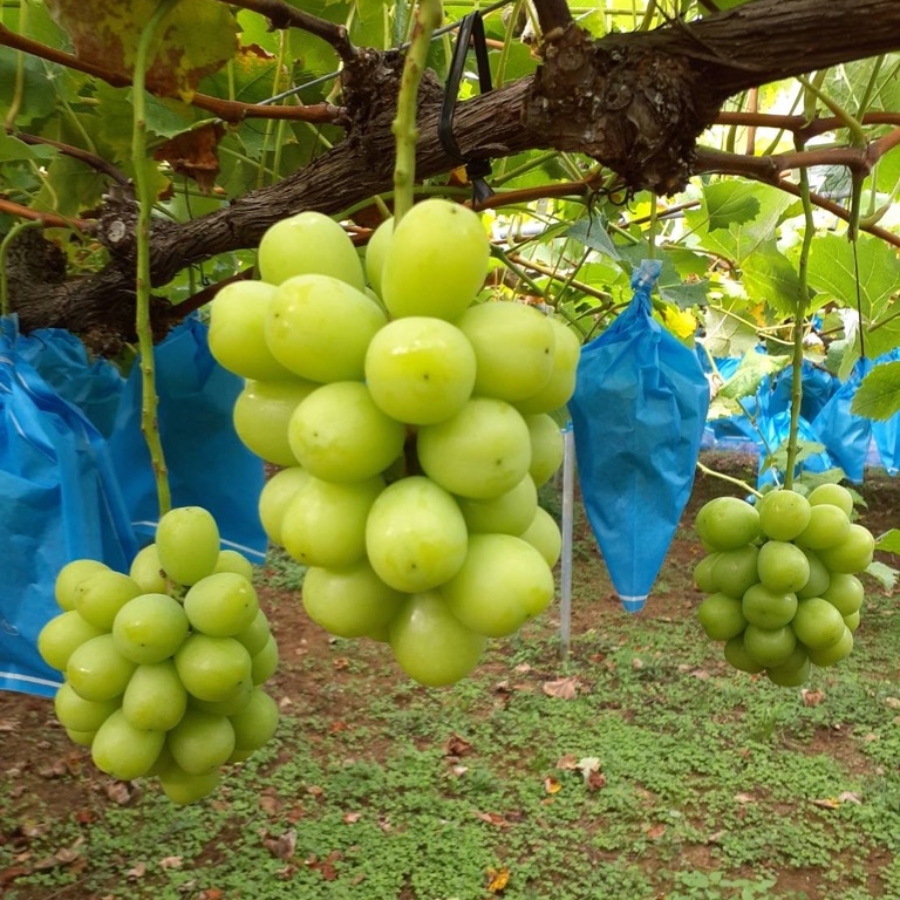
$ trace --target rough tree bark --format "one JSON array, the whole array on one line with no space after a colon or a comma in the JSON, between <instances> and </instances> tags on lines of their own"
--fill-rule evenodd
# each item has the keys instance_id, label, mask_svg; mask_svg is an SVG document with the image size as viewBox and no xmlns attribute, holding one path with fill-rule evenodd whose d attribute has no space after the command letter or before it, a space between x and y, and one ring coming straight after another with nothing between
<instances>
[{"instance_id":1,"label":"rough tree bark","mask_svg":"<svg viewBox=\"0 0 900 900\"><path fill-rule=\"evenodd\" d=\"M552 148L586 153L619 173L630 187L671 194L681 188L695 169L695 142L728 97L746 88L840 63L900 49L900 2L893 0L761 0L693 23L675 22L649 33L615 34L594 42L574 25L564 23L550 31L543 47L543 64L536 75L459 105L453 127L459 148L469 156L500 157L529 149ZM400 61L396 55L364 52L345 69L344 86L350 121L346 139L325 155L278 184L237 198L231 206L180 226L160 225L152 234L152 284L161 288L186 266L222 252L254 246L268 225L303 208L334 214L391 187L393 146L390 126ZM103 272L74 281L50 283L20 282L17 286L17 305L23 330L52 324L82 333L131 334L133 315L134 247L128 204L111 203L102 218L101 237L111 251L112 260ZM419 114L421 137L417 152L417 175L423 179L450 171L459 163L444 151L437 134L441 90L434 84L424 91ZM157 306L160 330L165 331L166 304Z\"/></svg>"}]
</instances>

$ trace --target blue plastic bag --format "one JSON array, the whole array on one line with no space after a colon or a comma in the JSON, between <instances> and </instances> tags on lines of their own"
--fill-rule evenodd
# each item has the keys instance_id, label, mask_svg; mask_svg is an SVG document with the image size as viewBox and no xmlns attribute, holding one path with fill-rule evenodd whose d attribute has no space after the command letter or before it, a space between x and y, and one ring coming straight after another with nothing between
<instances>
[{"instance_id":1,"label":"blue plastic bag","mask_svg":"<svg viewBox=\"0 0 900 900\"><path fill-rule=\"evenodd\" d=\"M47 328L36 330L27 335L19 335L15 346L17 357L32 366L46 383L61 397L79 408L106 439L111 435L122 391L124 380L116 367L107 360L99 358L91 362L82 341L66 329Z\"/></svg>"},{"instance_id":2,"label":"blue plastic bag","mask_svg":"<svg viewBox=\"0 0 900 900\"><path fill-rule=\"evenodd\" d=\"M53 596L56 574L66 563L79 558L95 558L120 571L126 571L137 549L134 532L109 459L105 440L77 408L60 398L30 365L17 356L14 318L0 322L0 495L3 500L3 514L0 518L0 566L4 585L0 597L0 689L52 696L60 684L60 674L43 663L37 650L37 636L45 623L60 613Z\"/></svg>"},{"instance_id":3,"label":"blue plastic bag","mask_svg":"<svg viewBox=\"0 0 900 900\"><path fill-rule=\"evenodd\" d=\"M576 389L569 406L573 422L579 475L586 512L614 585L627 612L641 611L663 562L690 494L709 404L709 386L696 355L652 319L650 292L661 268L657 261L645 261L631 276L635 295L630 305L602 335L583 348L579 365Z\"/></svg>"},{"instance_id":4,"label":"blue plastic bag","mask_svg":"<svg viewBox=\"0 0 900 900\"><path fill-rule=\"evenodd\" d=\"M211 355L208 345L208 328L192 316L173 329L155 349L156 385L159 399L158 424L169 476L173 506L201 505L217 519L223 546L239 551L255 564L264 560L268 541L259 519L258 500L265 479L263 462L242 444L233 428L233 405L245 382L222 367ZM152 541L159 518L158 498L149 453L141 429L141 371L137 360L126 381L110 446L114 463L135 528L144 545Z\"/></svg>"},{"instance_id":5,"label":"blue plastic bag","mask_svg":"<svg viewBox=\"0 0 900 900\"><path fill-rule=\"evenodd\" d=\"M877 448L879 460L889 475L895 478L900 472L900 412L886 421L873 421L872 426L873 438Z\"/></svg>"},{"instance_id":6,"label":"blue plastic bag","mask_svg":"<svg viewBox=\"0 0 900 900\"><path fill-rule=\"evenodd\" d=\"M783 484L784 472L773 463L771 456L778 451L786 451L785 443L790 436L791 402L790 392L765 378L756 394L755 429L748 419L747 432L756 442L758 453L758 471L757 488L771 484ZM834 467L834 462L825 449L804 456L795 466L795 476L804 471L819 473ZM818 432L801 413L798 424L798 440L802 443L822 443Z\"/></svg>"},{"instance_id":7,"label":"blue plastic bag","mask_svg":"<svg viewBox=\"0 0 900 900\"><path fill-rule=\"evenodd\" d=\"M801 416L809 422L813 421L834 394L839 384L838 380L824 368L815 365L804 358L802 365L802 385ZM790 410L792 398L792 368L790 364L775 377L772 392L772 409L779 411ZM768 386L769 378L763 382Z\"/></svg>"},{"instance_id":8,"label":"blue plastic bag","mask_svg":"<svg viewBox=\"0 0 900 900\"><path fill-rule=\"evenodd\" d=\"M893 477L900 473L900 412L885 420L875 420L872 424L872 436L877 449L878 461L882 464L889 475ZM895 349L878 357L875 361L876 366L881 363L900 360L900 349Z\"/></svg>"},{"instance_id":9,"label":"blue plastic bag","mask_svg":"<svg viewBox=\"0 0 900 900\"><path fill-rule=\"evenodd\" d=\"M851 412L851 404L862 380L872 367L872 361L864 357L856 363L847 380L838 387L832 396L812 422L813 428L830 455L843 470L849 480L855 483L862 483L872 435L872 421Z\"/></svg>"}]
</instances>

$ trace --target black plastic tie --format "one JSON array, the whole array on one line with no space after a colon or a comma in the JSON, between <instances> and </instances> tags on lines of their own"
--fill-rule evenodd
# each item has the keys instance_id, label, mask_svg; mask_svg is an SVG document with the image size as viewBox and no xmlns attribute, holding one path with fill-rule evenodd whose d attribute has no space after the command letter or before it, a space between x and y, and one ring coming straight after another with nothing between
<instances>
[{"instance_id":1,"label":"black plastic tie","mask_svg":"<svg viewBox=\"0 0 900 900\"><path fill-rule=\"evenodd\" d=\"M489 158L468 158L462 154L453 134L453 119L458 99L458 93L464 71L468 51L471 43L476 56L480 93L485 94L493 89L483 20L480 12L472 12L461 21L444 93L438 128L439 138L443 148L447 154L465 164L466 173L473 189L473 201L479 205L492 196L493 191L484 179L493 171Z\"/></svg>"}]
</instances>

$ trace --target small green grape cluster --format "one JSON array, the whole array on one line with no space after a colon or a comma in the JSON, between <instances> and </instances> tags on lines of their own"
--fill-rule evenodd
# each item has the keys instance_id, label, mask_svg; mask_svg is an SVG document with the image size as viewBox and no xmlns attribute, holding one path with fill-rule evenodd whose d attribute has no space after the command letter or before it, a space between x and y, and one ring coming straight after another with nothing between
<instances>
[{"instance_id":1,"label":"small green grape cluster","mask_svg":"<svg viewBox=\"0 0 900 900\"><path fill-rule=\"evenodd\" d=\"M850 654L864 599L864 587L856 575L872 563L875 541L867 528L850 520L854 501L849 491L837 484L823 484L805 495L792 490L776 490L764 495L758 508L734 497L720 497L706 503L696 517L695 528L708 553L695 568L694 577L699 589L708 594L698 608L698 617L709 638L725 642L724 656L733 667L751 673L765 672L770 680L781 686L800 686L808 680L812 665L828 667Z\"/></svg>"},{"instance_id":2,"label":"small green grape cluster","mask_svg":"<svg viewBox=\"0 0 900 900\"><path fill-rule=\"evenodd\" d=\"M168 798L179 804L190 803L211 793L219 785L221 765L245 760L273 736L278 722L278 707L262 686L278 666L278 649L251 582L252 565L236 551L221 550L215 519L201 507L181 507L167 512L159 522L154 542L139 552L126 576L91 558L72 561L59 571L54 594L63 612L44 625L37 644L44 661L66 675L54 701L56 715L72 740L91 749L92 760L100 770L122 781L156 774Z\"/></svg>"},{"instance_id":3,"label":"small green grape cluster","mask_svg":"<svg viewBox=\"0 0 900 900\"><path fill-rule=\"evenodd\" d=\"M565 405L573 391L581 340L563 324L522 302L473 303L487 278L490 244L477 214L445 200L428 200L415 206L395 229L391 219L376 229L362 262L346 232L328 217L309 211L274 224L262 237L258 259L260 280L229 284L212 302L209 340L212 353L224 367L249 379L233 410L237 434L254 453L281 468L260 495L260 518L269 538L308 568L301 597L309 616L335 636L388 641L400 666L414 679L431 687L453 683L475 668L487 638L510 635L549 604L555 591L552 569L560 554L560 528L537 501L537 490L561 466L563 437L550 413Z\"/></svg>"}]
</instances>

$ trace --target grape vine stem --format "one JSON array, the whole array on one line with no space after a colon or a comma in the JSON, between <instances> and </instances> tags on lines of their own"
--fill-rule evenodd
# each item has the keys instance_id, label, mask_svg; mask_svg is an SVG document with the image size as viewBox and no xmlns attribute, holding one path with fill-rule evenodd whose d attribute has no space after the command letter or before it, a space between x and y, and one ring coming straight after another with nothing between
<instances>
[{"instance_id":1,"label":"grape vine stem","mask_svg":"<svg viewBox=\"0 0 900 900\"><path fill-rule=\"evenodd\" d=\"M138 215L136 227L136 330L138 338L142 379L142 404L141 429L149 451L156 484L160 517L171 509L171 494L164 454L158 426L158 397L156 393L153 338L150 314L150 218L155 197L148 166L150 160L147 149L145 76L150 63L149 50L158 26L175 6L178 0L161 0L142 30L136 52L134 70L132 159L138 205Z\"/></svg>"},{"instance_id":2,"label":"grape vine stem","mask_svg":"<svg viewBox=\"0 0 900 900\"><path fill-rule=\"evenodd\" d=\"M737 478L715 470L698 461L695 466L705 474L738 486L759 499L764 495L746 482Z\"/></svg>"},{"instance_id":3,"label":"grape vine stem","mask_svg":"<svg viewBox=\"0 0 900 900\"><path fill-rule=\"evenodd\" d=\"M441 0L421 0L418 7L416 23L405 60L399 93L397 111L391 127L396 141L396 156L394 170L394 217L395 227L412 206L415 174L416 148L419 132L416 122L416 110L418 90L425 69L432 34L441 24L443 15Z\"/></svg>"}]
</instances>

